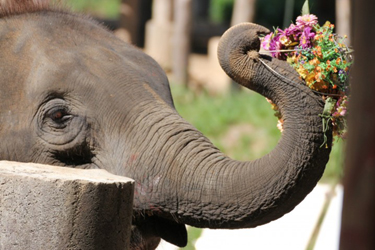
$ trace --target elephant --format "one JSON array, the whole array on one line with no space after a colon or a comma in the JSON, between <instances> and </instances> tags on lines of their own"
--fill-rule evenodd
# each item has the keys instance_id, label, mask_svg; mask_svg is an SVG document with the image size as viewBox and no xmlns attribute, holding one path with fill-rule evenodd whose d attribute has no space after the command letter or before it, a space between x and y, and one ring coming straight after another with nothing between
<instances>
[{"instance_id":1,"label":"elephant","mask_svg":"<svg viewBox=\"0 0 375 250\"><path fill-rule=\"evenodd\" d=\"M268 29L252 23L245 23L232 27L222 36L218 50L218 57L223 69L234 81L272 100L279 108L284 120L284 129L280 141L270 153L258 159L244 162L231 159L214 146L206 137L179 115L175 108L166 74L154 60L137 48L120 40L99 23L85 16L49 6L39 1L18 0L9 6L0 6L0 101L0 160L29 162L84 169L104 169L113 174L129 177L135 180L131 243L132 249L155 249L161 238L178 246L184 246L187 242L186 225L204 228L227 229L250 228L270 222L291 211L314 187L323 174L331 150L332 130L325 132L328 138L326 146L321 147L324 137L321 114L325 103L320 95L311 91L286 62L259 53L259 35L270 33Z\"/></svg>"}]
</instances>

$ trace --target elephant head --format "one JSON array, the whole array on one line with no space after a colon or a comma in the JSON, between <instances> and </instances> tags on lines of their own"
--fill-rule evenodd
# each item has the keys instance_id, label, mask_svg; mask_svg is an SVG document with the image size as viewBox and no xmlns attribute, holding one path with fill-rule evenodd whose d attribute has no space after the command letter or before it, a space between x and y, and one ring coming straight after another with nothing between
<instances>
[{"instance_id":1,"label":"elephant head","mask_svg":"<svg viewBox=\"0 0 375 250\"><path fill-rule=\"evenodd\" d=\"M114 174L130 177L136 181L134 202L133 231L133 249L154 249L161 237L181 247L187 242L185 223L197 227L220 228L243 228L254 227L275 220L291 210L313 189L323 172L330 153L330 134L327 147L320 147L324 139L321 117L324 103L322 99L305 86L296 73L287 63L258 53L259 45L258 35L269 32L265 28L252 24L242 24L234 27L223 35L218 51L220 63L229 76L242 85L256 91L270 99L279 106L284 120L284 131L278 144L273 151L261 158L247 162L240 162L229 158L221 152L203 135L181 117L175 109L166 76L157 63L138 49L121 41L93 20L63 11L55 11L29 1L19 1L23 4L13 9L0 8L0 101L0 159L24 162L32 162L85 169L98 168L105 169Z\"/></svg>"}]
</instances>

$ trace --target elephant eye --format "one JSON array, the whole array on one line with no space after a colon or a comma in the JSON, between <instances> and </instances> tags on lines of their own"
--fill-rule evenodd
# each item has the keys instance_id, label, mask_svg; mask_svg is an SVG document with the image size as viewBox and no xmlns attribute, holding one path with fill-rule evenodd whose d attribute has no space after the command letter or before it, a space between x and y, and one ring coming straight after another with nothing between
<instances>
[{"instance_id":1,"label":"elephant eye","mask_svg":"<svg viewBox=\"0 0 375 250\"><path fill-rule=\"evenodd\" d=\"M55 123L59 125L61 125L65 123L71 119L72 117L72 115L68 112L67 108L63 107L57 107L52 109L47 113L47 117L53 121Z\"/></svg>"}]
</instances>

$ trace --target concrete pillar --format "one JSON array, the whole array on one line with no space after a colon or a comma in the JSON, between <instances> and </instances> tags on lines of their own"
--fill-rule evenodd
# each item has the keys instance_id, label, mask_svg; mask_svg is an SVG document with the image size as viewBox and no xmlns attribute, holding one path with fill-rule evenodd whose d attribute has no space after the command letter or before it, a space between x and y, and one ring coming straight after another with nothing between
<instances>
[{"instance_id":1,"label":"concrete pillar","mask_svg":"<svg viewBox=\"0 0 375 250\"><path fill-rule=\"evenodd\" d=\"M351 20L351 15L350 0L336 0L336 29L336 33L342 36L346 35L347 39L344 41L348 46L351 45L351 34L350 30Z\"/></svg>"},{"instance_id":2,"label":"concrete pillar","mask_svg":"<svg viewBox=\"0 0 375 250\"><path fill-rule=\"evenodd\" d=\"M63 249L80 250L110 249L114 250L129 249L130 230L132 214L133 187L133 180L113 175L103 170L86 170L51 166L36 164L0 161L0 249L14 250L19 249L37 250L44 249Z\"/></svg>"},{"instance_id":3,"label":"concrete pillar","mask_svg":"<svg viewBox=\"0 0 375 250\"><path fill-rule=\"evenodd\" d=\"M244 22L253 22L255 14L255 8L256 0L235 0L234 5L232 18L231 22L231 26Z\"/></svg>"},{"instance_id":4,"label":"concrete pillar","mask_svg":"<svg viewBox=\"0 0 375 250\"><path fill-rule=\"evenodd\" d=\"M255 8L256 0L235 0L234 3L233 12L231 22L231 26L233 26L243 22L252 22L254 21L255 13ZM237 91L241 90L241 86L233 81L231 81L231 90L233 91Z\"/></svg>"},{"instance_id":5,"label":"concrete pillar","mask_svg":"<svg viewBox=\"0 0 375 250\"><path fill-rule=\"evenodd\" d=\"M231 80L224 71L221 67L218 59L217 52L220 37L213 37L209 39L208 46L208 63L210 70L210 71L206 73L208 74L208 78L206 82L206 87L211 94L224 94L230 90L230 86Z\"/></svg>"},{"instance_id":6,"label":"concrete pillar","mask_svg":"<svg viewBox=\"0 0 375 250\"><path fill-rule=\"evenodd\" d=\"M173 0L154 0L153 3L152 15L152 19L147 22L145 32L145 52L155 59L163 68L167 71L171 69L171 41L173 29Z\"/></svg>"},{"instance_id":7,"label":"concrete pillar","mask_svg":"<svg viewBox=\"0 0 375 250\"><path fill-rule=\"evenodd\" d=\"M173 62L172 66L173 76L174 83L188 85L188 68L191 43L191 33L192 11L191 13L192 0L175 0L174 13L174 24L172 52L172 56Z\"/></svg>"}]
</instances>

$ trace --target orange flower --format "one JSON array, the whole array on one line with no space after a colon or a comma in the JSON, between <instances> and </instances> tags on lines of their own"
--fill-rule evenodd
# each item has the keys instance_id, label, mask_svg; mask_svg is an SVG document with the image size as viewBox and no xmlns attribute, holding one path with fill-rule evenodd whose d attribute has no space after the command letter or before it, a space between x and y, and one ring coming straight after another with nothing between
<instances>
[{"instance_id":1,"label":"orange flower","mask_svg":"<svg viewBox=\"0 0 375 250\"><path fill-rule=\"evenodd\" d=\"M321 82L321 73L317 73L315 76L315 80L318 82Z\"/></svg>"},{"instance_id":2,"label":"orange flower","mask_svg":"<svg viewBox=\"0 0 375 250\"><path fill-rule=\"evenodd\" d=\"M337 58L336 60L336 64L340 64L341 60L341 58Z\"/></svg>"},{"instance_id":3,"label":"orange flower","mask_svg":"<svg viewBox=\"0 0 375 250\"><path fill-rule=\"evenodd\" d=\"M301 64L300 66L297 70L297 71L302 78L305 79L308 73L308 69L307 71Z\"/></svg>"},{"instance_id":4,"label":"orange flower","mask_svg":"<svg viewBox=\"0 0 375 250\"><path fill-rule=\"evenodd\" d=\"M310 86L312 85L315 79L315 75L312 71L312 73L308 74L305 79L307 85Z\"/></svg>"},{"instance_id":5,"label":"orange flower","mask_svg":"<svg viewBox=\"0 0 375 250\"><path fill-rule=\"evenodd\" d=\"M315 58L309 61L310 66L311 65L317 65L321 62L316 58Z\"/></svg>"}]
</instances>

